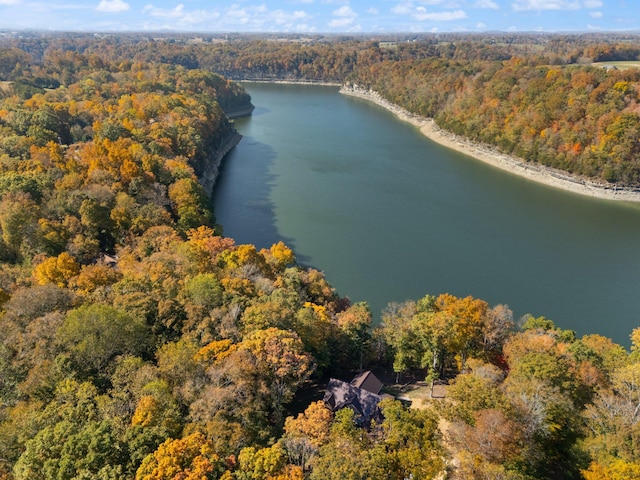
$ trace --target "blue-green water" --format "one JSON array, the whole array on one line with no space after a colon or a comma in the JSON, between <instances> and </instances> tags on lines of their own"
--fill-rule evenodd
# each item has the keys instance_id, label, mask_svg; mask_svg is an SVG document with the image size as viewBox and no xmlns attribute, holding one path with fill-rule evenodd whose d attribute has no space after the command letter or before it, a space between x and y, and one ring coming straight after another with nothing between
<instances>
[{"instance_id":1,"label":"blue-green water","mask_svg":"<svg viewBox=\"0 0 640 480\"><path fill-rule=\"evenodd\" d=\"M341 95L332 87L268 84L245 84L256 108L252 117L236 120L236 126L245 138L226 158L213 197L216 216L226 235L264 248L281 239L295 250L299 262L323 271L338 293L355 301L368 301L376 317L387 303L447 292L460 296L473 295L494 304L509 304L517 318L527 313L552 319L560 326L576 330L578 334L599 333L628 346L630 330L640 325L640 205L592 199L546 187L506 173L429 141L414 127L398 120L391 113L366 101Z\"/></svg>"}]
</instances>

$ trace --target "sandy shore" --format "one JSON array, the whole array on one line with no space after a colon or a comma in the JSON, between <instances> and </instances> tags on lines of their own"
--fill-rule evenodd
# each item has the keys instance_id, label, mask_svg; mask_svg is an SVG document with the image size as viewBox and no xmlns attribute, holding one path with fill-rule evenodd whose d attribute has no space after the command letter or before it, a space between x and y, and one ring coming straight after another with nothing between
<instances>
[{"instance_id":1,"label":"sandy shore","mask_svg":"<svg viewBox=\"0 0 640 480\"><path fill-rule=\"evenodd\" d=\"M506 171L546 185L583 195L610 200L640 202L640 191L636 190L613 187L547 167L528 163L517 157L504 154L491 146L477 143L443 130L436 125L433 119L417 116L387 101L376 92L359 88L355 86L348 87L343 86L339 92L371 101L391 111L400 119L408 122L419 128L422 134L431 140L461 153L466 154L486 163Z\"/></svg>"}]
</instances>

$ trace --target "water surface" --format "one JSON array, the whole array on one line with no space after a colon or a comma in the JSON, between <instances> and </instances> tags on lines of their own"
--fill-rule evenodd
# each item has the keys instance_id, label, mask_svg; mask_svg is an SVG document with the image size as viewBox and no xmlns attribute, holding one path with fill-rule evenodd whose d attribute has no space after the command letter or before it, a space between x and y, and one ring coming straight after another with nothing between
<instances>
[{"instance_id":1,"label":"water surface","mask_svg":"<svg viewBox=\"0 0 640 480\"><path fill-rule=\"evenodd\" d=\"M600 333L628 346L630 330L640 325L638 294L640 283L640 205L593 199L546 187L499 170L429 141L415 128L380 107L360 99L340 95L337 88L303 85L245 84L256 108L252 117L235 121L244 139L225 160L213 197L217 221L224 226L224 233L240 243L253 243L262 248L282 240L294 249L299 262L320 269L341 295L369 303L376 317L387 303L447 292L460 296L473 295L494 304L508 304L517 318L527 313L552 319L560 326L576 330L579 334Z\"/></svg>"}]
</instances>

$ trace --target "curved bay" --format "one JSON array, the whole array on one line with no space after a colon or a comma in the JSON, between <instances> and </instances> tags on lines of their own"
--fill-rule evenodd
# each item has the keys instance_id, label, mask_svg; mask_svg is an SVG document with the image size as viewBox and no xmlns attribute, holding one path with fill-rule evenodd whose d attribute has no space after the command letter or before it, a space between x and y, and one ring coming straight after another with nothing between
<instances>
[{"instance_id":1,"label":"curved bay","mask_svg":"<svg viewBox=\"0 0 640 480\"><path fill-rule=\"evenodd\" d=\"M638 293L640 286L640 205L592 199L546 187L506 173L429 141L413 126L399 121L390 112L360 99L340 95L337 88L303 85L245 84L256 106L253 117L235 120L244 139L226 158L213 197L217 222L239 243L253 243L263 248L281 239L295 250L299 262L322 270L341 295L369 302L376 317L387 303L447 292L460 296L473 295L494 304L509 304L517 318L525 313L548 316L560 327L574 329L580 334L601 333L628 347L631 330L640 324Z\"/></svg>"}]
</instances>

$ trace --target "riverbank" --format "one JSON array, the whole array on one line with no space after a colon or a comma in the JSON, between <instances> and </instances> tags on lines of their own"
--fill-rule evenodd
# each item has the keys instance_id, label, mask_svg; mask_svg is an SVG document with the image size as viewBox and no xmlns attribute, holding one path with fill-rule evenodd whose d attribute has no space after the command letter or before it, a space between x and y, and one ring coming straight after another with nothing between
<instances>
[{"instance_id":1,"label":"riverbank","mask_svg":"<svg viewBox=\"0 0 640 480\"><path fill-rule=\"evenodd\" d=\"M231 79L235 82L242 83L257 83L278 84L301 85L314 85L323 86L342 87L342 83L328 82L317 81L297 80L261 79Z\"/></svg>"},{"instance_id":2,"label":"riverbank","mask_svg":"<svg viewBox=\"0 0 640 480\"><path fill-rule=\"evenodd\" d=\"M233 110L229 111L225 111L225 114L229 120L249 116L250 116L255 108L254 104L249 103L249 104L243 107Z\"/></svg>"},{"instance_id":3,"label":"riverbank","mask_svg":"<svg viewBox=\"0 0 640 480\"><path fill-rule=\"evenodd\" d=\"M368 100L392 112L400 119L418 127L424 136L435 142L503 170L539 183L582 195L609 200L640 202L640 191L611 186L544 166L528 163L520 158L502 153L497 148L484 144L477 143L446 131L437 126L434 120L413 114L390 102L374 91L365 89L355 86L342 86L340 93Z\"/></svg>"},{"instance_id":4,"label":"riverbank","mask_svg":"<svg viewBox=\"0 0 640 480\"><path fill-rule=\"evenodd\" d=\"M203 187L207 195L211 196L218 177L221 164L225 156L239 143L243 136L234 129L231 129L228 136L222 141L220 146L207 160L205 169L198 177L200 183Z\"/></svg>"}]
</instances>

